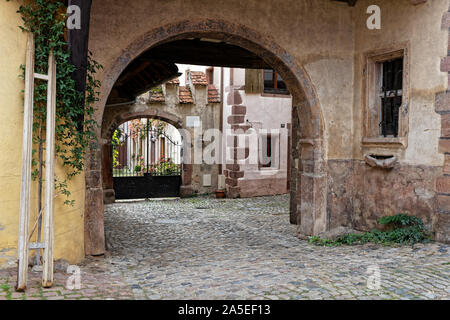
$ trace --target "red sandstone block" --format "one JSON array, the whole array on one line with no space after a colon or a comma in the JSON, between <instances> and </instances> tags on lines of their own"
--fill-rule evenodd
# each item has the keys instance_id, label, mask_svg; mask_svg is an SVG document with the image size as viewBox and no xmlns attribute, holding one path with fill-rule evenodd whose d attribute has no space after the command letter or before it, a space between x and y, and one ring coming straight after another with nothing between
<instances>
[{"instance_id":1,"label":"red sandstone block","mask_svg":"<svg viewBox=\"0 0 450 320\"><path fill-rule=\"evenodd\" d=\"M436 236L435 239L436 241L450 243L450 233L448 232L450 229L450 214L447 212L437 212L435 216L435 224L434 222Z\"/></svg>"},{"instance_id":2,"label":"red sandstone block","mask_svg":"<svg viewBox=\"0 0 450 320\"><path fill-rule=\"evenodd\" d=\"M232 125L235 124L241 124L245 122L245 116L243 115L231 115L233 116L229 116L227 119L228 124Z\"/></svg>"},{"instance_id":3,"label":"red sandstone block","mask_svg":"<svg viewBox=\"0 0 450 320\"><path fill-rule=\"evenodd\" d=\"M445 174L449 174L450 172L450 155L445 155L445 160L444 164L443 171Z\"/></svg>"},{"instance_id":4,"label":"red sandstone block","mask_svg":"<svg viewBox=\"0 0 450 320\"><path fill-rule=\"evenodd\" d=\"M227 190L227 198L235 199L240 197L240 187L228 187Z\"/></svg>"},{"instance_id":5,"label":"red sandstone block","mask_svg":"<svg viewBox=\"0 0 450 320\"><path fill-rule=\"evenodd\" d=\"M236 164L227 164L226 167L227 170L232 171L240 171L240 165Z\"/></svg>"},{"instance_id":6,"label":"red sandstone block","mask_svg":"<svg viewBox=\"0 0 450 320\"><path fill-rule=\"evenodd\" d=\"M438 199L438 210L441 212L449 212L450 214L450 196L448 195L439 195L437 199Z\"/></svg>"},{"instance_id":7,"label":"red sandstone block","mask_svg":"<svg viewBox=\"0 0 450 320\"><path fill-rule=\"evenodd\" d=\"M227 178L225 180L226 185L230 186L235 187L238 185L238 181L237 179Z\"/></svg>"},{"instance_id":8,"label":"red sandstone block","mask_svg":"<svg viewBox=\"0 0 450 320\"><path fill-rule=\"evenodd\" d=\"M233 106L232 107L232 114L235 115L245 115L246 113L246 106L235 105Z\"/></svg>"},{"instance_id":9,"label":"red sandstone block","mask_svg":"<svg viewBox=\"0 0 450 320\"><path fill-rule=\"evenodd\" d=\"M444 176L442 177L438 177L436 182L437 190L440 193L450 194L450 176Z\"/></svg>"},{"instance_id":10,"label":"red sandstone block","mask_svg":"<svg viewBox=\"0 0 450 320\"><path fill-rule=\"evenodd\" d=\"M439 142L439 152L442 153L450 154L450 139L443 139L441 138Z\"/></svg>"},{"instance_id":11,"label":"red sandstone block","mask_svg":"<svg viewBox=\"0 0 450 320\"><path fill-rule=\"evenodd\" d=\"M231 126L232 130L244 132L244 133L251 128L251 125L247 124L243 125L245 124L235 124Z\"/></svg>"},{"instance_id":12,"label":"red sandstone block","mask_svg":"<svg viewBox=\"0 0 450 320\"><path fill-rule=\"evenodd\" d=\"M448 12L444 14L442 22L442 27L443 29L450 28L450 12Z\"/></svg>"},{"instance_id":13,"label":"red sandstone block","mask_svg":"<svg viewBox=\"0 0 450 320\"><path fill-rule=\"evenodd\" d=\"M450 114L443 114L441 117L441 136L444 137L450 137Z\"/></svg>"},{"instance_id":14,"label":"red sandstone block","mask_svg":"<svg viewBox=\"0 0 450 320\"><path fill-rule=\"evenodd\" d=\"M234 92L227 95L227 103L228 105L232 105L234 104L239 105L243 103L242 98L238 90L234 90Z\"/></svg>"},{"instance_id":15,"label":"red sandstone block","mask_svg":"<svg viewBox=\"0 0 450 320\"><path fill-rule=\"evenodd\" d=\"M450 91L445 91L447 92L443 92L436 95L435 103L435 107L437 113L442 112L450 111Z\"/></svg>"},{"instance_id":16,"label":"red sandstone block","mask_svg":"<svg viewBox=\"0 0 450 320\"><path fill-rule=\"evenodd\" d=\"M442 59L441 64L441 71L444 72L450 72L450 57L444 57L446 58Z\"/></svg>"},{"instance_id":17,"label":"red sandstone block","mask_svg":"<svg viewBox=\"0 0 450 320\"><path fill-rule=\"evenodd\" d=\"M244 172L242 171L232 171L229 173L229 177L232 178L236 179L244 177Z\"/></svg>"}]
</instances>

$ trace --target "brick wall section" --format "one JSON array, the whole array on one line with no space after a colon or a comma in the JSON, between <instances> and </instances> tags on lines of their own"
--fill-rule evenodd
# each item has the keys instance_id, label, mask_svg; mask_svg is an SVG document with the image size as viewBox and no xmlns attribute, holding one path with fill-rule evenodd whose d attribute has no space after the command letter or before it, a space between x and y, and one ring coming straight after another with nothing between
<instances>
[{"instance_id":1,"label":"brick wall section","mask_svg":"<svg viewBox=\"0 0 450 320\"><path fill-rule=\"evenodd\" d=\"M238 140L236 137L231 139L227 139L227 148L231 144L233 159L233 164L227 164L224 171L227 194L227 198L236 198L240 197L239 178L244 178L244 173L237 161L248 157L249 150L238 146ZM231 114L227 119L227 123L231 125L232 132L245 131L249 129L249 126L245 123L246 107L242 105L242 99L238 90L232 89L227 99L229 104L231 104Z\"/></svg>"},{"instance_id":2,"label":"brick wall section","mask_svg":"<svg viewBox=\"0 0 450 320\"><path fill-rule=\"evenodd\" d=\"M438 211L435 216L434 223L436 235L436 240L449 243L450 241L450 87L447 91L437 94L435 102L436 112L441 114L442 123L442 129L439 144L439 152L446 154L443 169L443 175L437 179L436 186L437 193ZM449 72L449 80L450 78L450 40L449 45L448 56L441 60L441 72ZM442 28L449 30L449 41L450 39L450 7L448 12L444 15L442 22Z\"/></svg>"}]
</instances>

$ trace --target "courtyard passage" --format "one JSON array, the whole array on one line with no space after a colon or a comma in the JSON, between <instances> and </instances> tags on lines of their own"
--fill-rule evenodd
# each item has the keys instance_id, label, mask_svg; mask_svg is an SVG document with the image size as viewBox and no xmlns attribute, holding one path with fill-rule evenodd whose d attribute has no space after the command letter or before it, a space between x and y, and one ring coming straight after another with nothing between
<instances>
[{"instance_id":1,"label":"courtyard passage","mask_svg":"<svg viewBox=\"0 0 450 320\"><path fill-rule=\"evenodd\" d=\"M0 271L0 299L354 299L450 299L450 246L438 243L401 247L390 247L370 244L361 246L321 247L312 245L296 236L296 226L289 224L289 212L288 195L248 199L222 200L206 197L177 200L155 200L107 205L105 213L105 228L108 250L106 257L88 259L81 266L81 289L70 290L65 287L69 274L60 271L55 274L55 288L43 289L39 287L40 273L30 273L29 288L25 294L13 292L11 288L15 282L15 269Z\"/></svg>"}]
</instances>

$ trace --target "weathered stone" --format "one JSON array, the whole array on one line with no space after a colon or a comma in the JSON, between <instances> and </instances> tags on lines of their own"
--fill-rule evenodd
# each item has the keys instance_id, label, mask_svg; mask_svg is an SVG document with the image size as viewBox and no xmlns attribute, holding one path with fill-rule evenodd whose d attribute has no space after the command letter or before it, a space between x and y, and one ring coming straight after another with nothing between
<instances>
[{"instance_id":1,"label":"weathered stone","mask_svg":"<svg viewBox=\"0 0 450 320\"><path fill-rule=\"evenodd\" d=\"M334 240L342 236L349 234L362 234L362 232L360 231L354 230L354 229L342 226L340 226L324 232L318 234L321 238Z\"/></svg>"},{"instance_id":2,"label":"weathered stone","mask_svg":"<svg viewBox=\"0 0 450 320\"><path fill-rule=\"evenodd\" d=\"M439 144L439 152L441 153L450 154L450 139L440 139Z\"/></svg>"},{"instance_id":3,"label":"weathered stone","mask_svg":"<svg viewBox=\"0 0 450 320\"><path fill-rule=\"evenodd\" d=\"M103 193L104 204L110 204L115 202L115 193L114 189L105 189L104 188Z\"/></svg>"},{"instance_id":4,"label":"weathered stone","mask_svg":"<svg viewBox=\"0 0 450 320\"><path fill-rule=\"evenodd\" d=\"M232 114L235 115L245 115L246 113L247 108L246 106L238 105L233 105L232 108Z\"/></svg>"},{"instance_id":5,"label":"weathered stone","mask_svg":"<svg viewBox=\"0 0 450 320\"><path fill-rule=\"evenodd\" d=\"M450 194L450 176L443 176L438 178L437 179L436 181L437 191L440 193Z\"/></svg>"},{"instance_id":6,"label":"weathered stone","mask_svg":"<svg viewBox=\"0 0 450 320\"><path fill-rule=\"evenodd\" d=\"M435 237L436 241L438 241L446 243L450 243L450 232L449 234L450 226L450 213L448 212L437 212L435 215L434 227L435 233Z\"/></svg>"},{"instance_id":7,"label":"weathered stone","mask_svg":"<svg viewBox=\"0 0 450 320\"><path fill-rule=\"evenodd\" d=\"M235 187L238 186L238 180L235 178L226 178L225 181L227 186Z\"/></svg>"},{"instance_id":8,"label":"weathered stone","mask_svg":"<svg viewBox=\"0 0 450 320\"><path fill-rule=\"evenodd\" d=\"M437 196L438 204L438 211L441 212L449 213L450 215L450 195L439 195Z\"/></svg>"},{"instance_id":9,"label":"weathered stone","mask_svg":"<svg viewBox=\"0 0 450 320\"><path fill-rule=\"evenodd\" d=\"M228 94L227 97L227 104L230 105L239 105L243 103L242 98L238 90L234 90Z\"/></svg>"},{"instance_id":10,"label":"weathered stone","mask_svg":"<svg viewBox=\"0 0 450 320\"><path fill-rule=\"evenodd\" d=\"M245 119L245 116L243 115L232 115L227 118L227 120L228 124L232 124L231 125L244 123Z\"/></svg>"},{"instance_id":11,"label":"weathered stone","mask_svg":"<svg viewBox=\"0 0 450 320\"><path fill-rule=\"evenodd\" d=\"M450 72L450 57L444 57L446 58L442 59L441 64L441 71L444 72Z\"/></svg>"},{"instance_id":12,"label":"weathered stone","mask_svg":"<svg viewBox=\"0 0 450 320\"><path fill-rule=\"evenodd\" d=\"M397 162L397 158L396 157L392 157L385 159L377 159L369 155L366 155L365 158L365 162L372 167L376 167L386 169L390 169L394 167Z\"/></svg>"},{"instance_id":13,"label":"weathered stone","mask_svg":"<svg viewBox=\"0 0 450 320\"><path fill-rule=\"evenodd\" d=\"M244 172L242 171L232 171L229 173L229 177L235 179L241 178L244 177Z\"/></svg>"},{"instance_id":14,"label":"weathered stone","mask_svg":"<svg viewBox=\"0 0 450 320\"><path fill-rule=\"evenodd\" d=\"M103 190L99 188L86 189L85 217L85 251L87 255L99 255L104 254L105 250L104 228L103 219Z\"/></svg>"}]
</instances>

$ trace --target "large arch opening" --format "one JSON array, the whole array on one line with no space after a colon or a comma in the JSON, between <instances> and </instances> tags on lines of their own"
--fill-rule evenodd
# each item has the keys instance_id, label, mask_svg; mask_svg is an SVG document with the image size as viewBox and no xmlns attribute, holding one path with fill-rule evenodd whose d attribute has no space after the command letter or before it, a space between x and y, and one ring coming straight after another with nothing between
<instances>
[{"instance_id":1,"label":"large arch opening","mask_svg":"<svg viewBox=\"0 0 450 320\"><path fill-rule=\"evenodd\" d=\"M171 45L182 43L192 46L192 41L200 41L197 46L206 45L212 47L214 43L230 48L237 48L236 53L240 49L252 54L241 59L239 55L230 57L229 66L237 66L253 68L266 65L277 71L282 77L292 96L292 129L290 162L290 209L291 223L297 223L299 232L305 235L317 234L327 229L326 201L327 190L326 161L323 149L323 135L324 127L320 104L310 79L301 65L273 39L245 26L220 20L184 21L151 30L144 35L131 41L111 66L106 68L103 77L103 85L96 120L102 124L109 98L114 97L123 100L116 103L131 104L126 98L139 93L122 88L123 95L115 88L115 84L122 79L127 68L134 70L145 67L138 63L140 58L145 57L145 52L159 52L162 56ZM103 254L105 249L103 214L102 153L109 152L106 131L99 130L98 135L101 145L98 150L89 154L86 175L85 246L86 254ZM170 79L174 71L167 65L160 70L172 71L164 73L157 79L150 79L149 87ZM235 180L239 180L240 166L235 163L226 165L226 169ZM241 104L237 90L230 90L223 99L232 99L235 105ZM195 55L199 60L195 62L211 65L228 65L224 62L218 63ZM122 122L137 114L124 113L117 116L116 121ZM240 192L230 183L228 191L231 193ZM188 61L168 61L172 62L190 62ZM177 52L173 47L170 52ZM253 58L258 56L259 60Z\"/></svg>"}]
</instances>

